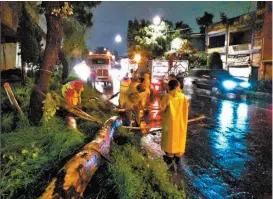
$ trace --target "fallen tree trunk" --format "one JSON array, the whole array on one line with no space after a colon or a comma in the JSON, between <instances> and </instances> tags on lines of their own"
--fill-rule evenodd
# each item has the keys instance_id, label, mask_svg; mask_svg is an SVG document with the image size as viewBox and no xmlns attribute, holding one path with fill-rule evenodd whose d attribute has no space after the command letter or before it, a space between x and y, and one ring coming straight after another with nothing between
<instances>
[{"instance_id":1,"label":"fallen tree trunk","mask_svg":"<svg viewBox=\"0 0 273 199\"><path fill-rule=\"evenodd\" d=\"M82 151L78 153L59 171L57 175L50 183L40 198L40 199L75 198L80 198L86 188L92 177L100 165L103 157L107 157L110 149L110 144L114 133L117 127L121 126L122 123L116 115L105 122L101 130L98 132L93 141L83 147Z\"/></svg>"}]
</instances>

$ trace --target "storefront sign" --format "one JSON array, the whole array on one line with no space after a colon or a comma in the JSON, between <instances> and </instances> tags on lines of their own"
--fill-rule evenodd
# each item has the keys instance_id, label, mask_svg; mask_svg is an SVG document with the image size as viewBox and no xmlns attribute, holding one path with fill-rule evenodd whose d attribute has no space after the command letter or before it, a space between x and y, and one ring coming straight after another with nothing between
<instances>
[{"instance_id":1,"label":"storefront sign","mask_svg":"<svg viewBox=\"0 0 273 199\"><path fill-rule=\"evenodd\" d=\"M229 66L248 66L250 63L250 56L248 55L230 55L229 54L228 59L227 61Z\"/></svg>"}]
</instances>

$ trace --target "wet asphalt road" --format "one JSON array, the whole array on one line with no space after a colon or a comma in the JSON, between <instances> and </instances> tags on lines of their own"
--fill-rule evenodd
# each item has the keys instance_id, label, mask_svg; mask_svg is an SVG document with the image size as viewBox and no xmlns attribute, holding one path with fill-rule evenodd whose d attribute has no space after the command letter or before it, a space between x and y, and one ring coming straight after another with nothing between
<instances>
[{"instance_id":1,"label":"wet asphalt road","mask_svg":"<svg viewBox=\"0 0 273 199\"><path fill-rule=\"evenodd\" d=\"M188 130L186 152L183 161L184 165L182 173L178 174L180 180L185 181L189 185L187 191L190 198L207 198L211 199L230 198L253 198L257 199L272 198L272 106L271 102L246 101L240 102L228 100L213 99L208 96L196 96L191 96L190 115L196 115L205 114L206 119L201 122L189 124ZM160 149L160 133L145 137L143 146L153 153L161 156L162 152ZM159 127L161 118L158 109L159 98L155 98L150 105L152 109L149 114L149 123L155 127ZM109 98L114 93L118 92L119 88L119 81L114 82L113 89L109 88L103 89L102 85L98 90L105 93L105 98ZM117 105L118 103L118 96L111 101Z\"/></svg>"},{"instance_id":2,"label":"wet asphalt road","mask_svg":"<svg viewBox=\"0 0 273 199\"><path fill-rule=\"evenodd\" d=\"M251 102L247 101L243 102L238 102L227 100L220 100L207 97L194 97L191 101L191 111L197 113L204 114L208 118L202 123L189 125L186 153L184 159L185 167L184 172L188 175L192 185L197 188L203 198L272 198L272 106L268 103Z\"/></svg>"}]
</instances>

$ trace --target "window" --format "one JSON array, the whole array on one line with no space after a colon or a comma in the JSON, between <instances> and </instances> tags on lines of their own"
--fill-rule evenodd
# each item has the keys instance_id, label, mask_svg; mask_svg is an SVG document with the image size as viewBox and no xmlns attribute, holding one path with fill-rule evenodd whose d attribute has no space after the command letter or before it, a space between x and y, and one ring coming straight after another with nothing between
<instances>
[{"instance_id":1,"label":"window","mask_svg":"<svg viewBox=\"0 0 273 199\"><path fill-rule=\"evenodd\" d=\"M251 29L246 31L238 32L231 33L230 36L230 45L238 45L251 43L252 33Z\"/></svg>"},{"instance_id":2,"label":"window","mask_svg":"<svg viewBox=\"0 0 273 199\"><path fill-rule=\"evenodd\" d=\"M226 46L225 45L225 35L218 35L220 36L215 36L209 37L209 48L213 48Z\"/></svg>"},{"instance_id":3,"label":"window","mask_svg":"<svg viewBox=\"0 0 273 199\"><path fill-rule=\"evenodd\" d=\"M97 58L93 58L92 61L93 64L109 64L109 59Z\"/></svg>"}]
</instances>

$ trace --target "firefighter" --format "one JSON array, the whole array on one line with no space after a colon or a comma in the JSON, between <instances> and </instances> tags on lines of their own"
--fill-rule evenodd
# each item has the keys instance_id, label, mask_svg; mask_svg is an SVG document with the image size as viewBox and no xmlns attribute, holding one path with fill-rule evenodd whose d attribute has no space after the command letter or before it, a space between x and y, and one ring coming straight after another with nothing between
<instances>
[{"instance_id":1,"label":"firefighter","mask_svg":"<svg viewBox=\"0 0 273 199\"><path fill-rule=\"evenodd\" d=\"M160 103L160 108L163 112L163 127L161 145L162 150L167 154L163 156L164 161L168 164L172 164L173 158L176 164L181 168L181 158L185 152L186 141L188 118L188 108L189 104L185 96L181 91L177 89L179 86L179 82L176 80L170 80L168 84L169 89L169 93L165 94L163 98Z\"/></svg>"},{"instance_id":2,"label":"firefighter","mask_svg":"<svg viewBox=\"0 0 273 199\"><path fill-rule=\"evenodd\" d=\"M133 111L134 111L136 115L136 119L139 124L140 119L138 119L138 118L140 111L144 109L143 104L144 99L146 96L145 89L144 78L139 78L138 81L134 82L132 82L127 92L126 97L125 107L127 115L127 119L130 121L130 125L132 125L132 118Z\"/></svg>"},{"instance_id":3,"label":"firefighter","mask_svg":"<svg viewBox=\"0 0 273 199\"><path fill-rule=\"evenodd\" d=\"M120 86L119 101L119 107L122 108L124 107L126 99L126 94L129 89L131 82L130 77L129 79L128 74L126 74L126 75L121 81Z\"/></svg>"},{"instance_id":4,"label":"firefighter","mask_svg":"<svg viewBox=\"0 0 273 199\"><path fill-rule=\"evenodd\" d=\"M79 106L81 103L81 92L84 90L82 81L76 80L77 81L72 81L64 85L63 84L62 90L62 94L65 100L66 100L66 104L69 108L73 108L75 106Z\"/></svg>"}]
</instances>

